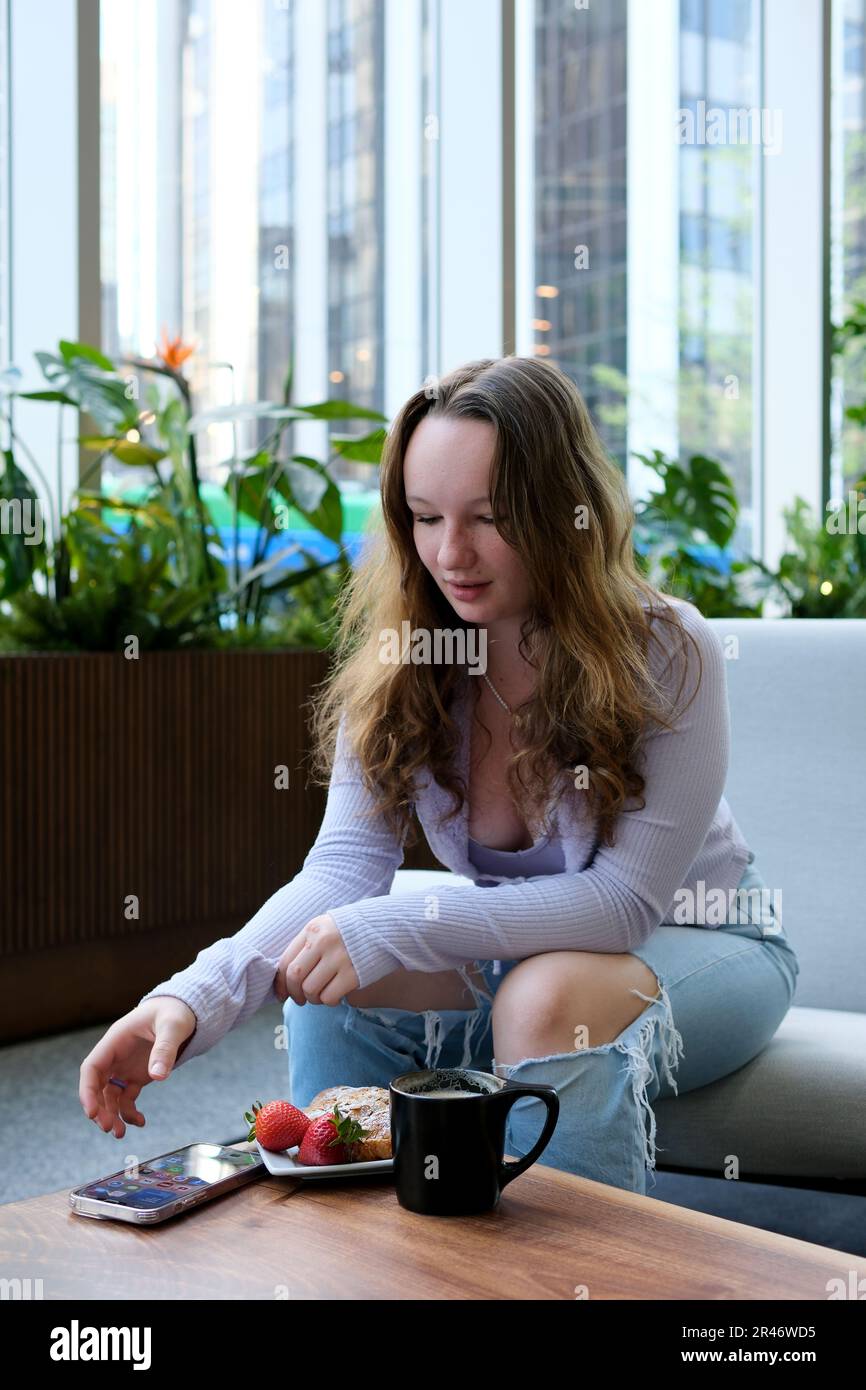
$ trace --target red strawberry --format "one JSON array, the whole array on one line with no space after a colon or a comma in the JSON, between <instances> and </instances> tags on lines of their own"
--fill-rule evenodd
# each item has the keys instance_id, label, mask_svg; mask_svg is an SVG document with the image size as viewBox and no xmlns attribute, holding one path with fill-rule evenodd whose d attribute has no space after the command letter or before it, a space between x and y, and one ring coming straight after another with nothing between
<instances>
[{"instance_id":1,"label":"red strawberry","mask_svg":"<svg viewBox=\"0 0 866 1390\"><path fill-rule=\"evenodd\" d=\"M261 1101L253 1104L252 1112L244 1112L244 1118L251 1126L247 1141L255 1139L266 1150L278 1152L300 1144L311 1123L310 1117L286 1100L275 1100L263 1106Z\"/></svg>"},{"instance_id":2,"label":"red strawberry","mask_svg":"<svg viewBox=\"0 0 866 1390\"><path fill-rule=\"evenodd\" d=\"M350 1116L341 1116L339 1106L335 1105L332 1113L313 1120L302 1139L298 1155L298 1163L310 1166L322 1166L352 1162L357 1144L369 1132Z\"/></svg>"}]
</instances>

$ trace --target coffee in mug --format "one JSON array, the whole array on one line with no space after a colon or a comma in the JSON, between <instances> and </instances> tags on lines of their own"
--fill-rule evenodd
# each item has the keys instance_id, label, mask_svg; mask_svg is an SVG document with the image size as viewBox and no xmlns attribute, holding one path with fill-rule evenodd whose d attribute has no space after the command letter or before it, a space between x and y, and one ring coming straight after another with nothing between
<instances>
[{"instance_id":1,"label":"coffee in mug","mask_svg":"<svg viewBox=\"0 0 866 1390\"><path fill-rule=\"evenodd\" d=\"M456 1098L467 1098L477 1093L452 1088L440 1090L428 1091L423 1094L429 1098L445 1098L449 1099Z\"/></svg>"},{"instance_id":2,"label":"coffee in mug","mask_svg":"<svg viewBox=\"0 0 866 1390\"><path fill-rule=\"evenodd\" d=\"M392 1148L397 1199L404 1208L425 1214L462 1216L494 1208L505 1186L535 1162L549 1142L558 1119L559 1099L555 1088L548 1085L527 1085L472 1069L442 1068L403 1073L390 1082ZM540 1137L529 1153L517 1161L504 1162L505 1133L508 1113L515 1101L525 1096L535 1096L544 1101L547 1111Z\"/></svg>"}]
</instances>

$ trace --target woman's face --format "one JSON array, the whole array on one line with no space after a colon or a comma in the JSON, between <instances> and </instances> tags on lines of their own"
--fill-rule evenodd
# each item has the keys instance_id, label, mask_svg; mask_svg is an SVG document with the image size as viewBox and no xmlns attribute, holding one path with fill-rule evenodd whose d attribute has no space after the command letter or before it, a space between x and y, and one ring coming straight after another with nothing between
<instances>
[{"instance_id":1,"label":"woman's face","mask_svg":"<svg viewBox=\"0 0 866 1390\"><path fill-rule=\"evenodd\" d=\"M523 617L529 608L530 593L527 575L516 551L501 536L493 523L489 493L495 441L495 427L486 421L425 416L413 432L404 459L404 487L407 503L413 515L414 542L420 559L461 619L486 624ZM462 591L451 582L457 580L483 587Z\"/></svg>"}]
</instances>

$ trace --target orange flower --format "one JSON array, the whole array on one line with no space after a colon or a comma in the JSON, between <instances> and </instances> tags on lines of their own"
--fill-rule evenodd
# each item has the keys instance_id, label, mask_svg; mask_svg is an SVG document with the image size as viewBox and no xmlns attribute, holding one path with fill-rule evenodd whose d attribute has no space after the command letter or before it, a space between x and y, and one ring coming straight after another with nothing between
<instances>
[{"instance_id":1,"label":"orange flower","mask_svg":"<svg viewBox=\"0 0 866 1390\"><path fill-rule=\"evenodd\" d=\"M185 360L195 351L194 344L184 345L179 335L172 340L169 339L165 325L162 329L162 345L157 350L157 355L161 357L166 366L177 372Z\"/></svg>"}]
</instances>

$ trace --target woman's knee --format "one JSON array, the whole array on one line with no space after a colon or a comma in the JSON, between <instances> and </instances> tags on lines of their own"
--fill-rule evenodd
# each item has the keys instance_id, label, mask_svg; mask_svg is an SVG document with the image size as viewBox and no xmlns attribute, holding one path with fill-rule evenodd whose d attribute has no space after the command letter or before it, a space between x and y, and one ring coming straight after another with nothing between
<instances>
[{"instance_id":1,"label":"woman's knee","mask_svg":"<svg viewBox=\"0 0 866 1390\"><path fill-rule=\"evenodd\" d=\"M508 972L499 987L494 1002L494 1016L522 1016L530 1009L533 1016L556 1022L564 1012L571 1012L584 994L598 999L608 996L618 1000L634 989L656 998L660 990L660 984L654 972L638 957L630 953L607 953L576 951L559 951L537 954L522 961Z\"/></svg>"},{"instance_id":2,"label":"woman's knee","mask_svg":"<svg viewBox=\"0 0 866 1390\"><path fill-rule=\"evenodd\" d=\"M493 1005L493 1024L497 1058L516 1051L533 1056L597 1046L612 1041L642 1014L660 994L660 984L652 969L631 953L601 953L576 951L543 953L524 960L507 974L498 991Z\"/></svg>"}]
</instances>

